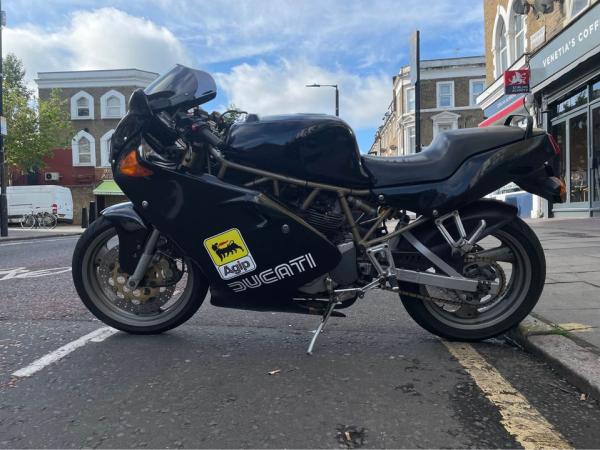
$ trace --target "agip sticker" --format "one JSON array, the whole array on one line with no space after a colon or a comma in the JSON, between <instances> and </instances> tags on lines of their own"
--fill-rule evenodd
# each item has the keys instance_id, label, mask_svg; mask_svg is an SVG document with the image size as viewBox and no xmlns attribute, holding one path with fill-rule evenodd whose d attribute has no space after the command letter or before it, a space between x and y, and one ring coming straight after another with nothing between
<instances>
[{"instance_id":1,"label":"agip sticker","mask_svg":"<svg viewBox=\"0 0 600 450\"><path fill-rule=\"evenodd\" d=\"M217 235L208 238L204 241L204 245L221 277L223 280L227 280L244 275L256 269L256 264L239 230L234 228Z\"/></svg>"}]
</instances>

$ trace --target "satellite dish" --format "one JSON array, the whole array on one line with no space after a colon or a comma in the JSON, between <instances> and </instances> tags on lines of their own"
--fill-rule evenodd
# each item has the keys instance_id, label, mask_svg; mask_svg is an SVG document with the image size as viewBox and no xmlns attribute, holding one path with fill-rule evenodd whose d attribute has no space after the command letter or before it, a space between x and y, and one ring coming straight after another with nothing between
<instances>
[{"instance_id":1,"label":"satellite dish","mask_svg":"<svg viewBox=\"0 0 600 450\"><path fill-rule=\"evenodd\" d=\"M545 14L549 14L553 12L554 10L554 0L535 0L535 4L534 6L536 10L540 13Z\"/></svg>"},{"instance_id":2,"label":"satellite dish","mask_svg":"<svg viewBox=\"0 0 600 450\"><path fill-rule=\"evenodd\" d=\"M531 7L527 0L515 0L513 4L513 12L518 15L526 15L528 14Z\"/></svg>"}]
</instances>

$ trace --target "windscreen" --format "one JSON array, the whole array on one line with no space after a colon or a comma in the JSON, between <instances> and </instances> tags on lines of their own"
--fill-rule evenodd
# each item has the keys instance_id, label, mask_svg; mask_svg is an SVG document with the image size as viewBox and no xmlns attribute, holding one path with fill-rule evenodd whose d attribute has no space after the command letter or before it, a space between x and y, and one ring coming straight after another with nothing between
<instances>
[{"instance_id":1,"label":"windscreen","mask_svg":"<svg viewBox=\"0 0 600 450\"><path fill-rule=\"evenodd\" d=\"M209 101L215 97L217 89L215 81L210 74L202 71L189 68L181 65L177 65L172 69L158 78L144 90L150 101L157 100L161 100L165 107L192 107Z\"/></svg>"}]
</instances>

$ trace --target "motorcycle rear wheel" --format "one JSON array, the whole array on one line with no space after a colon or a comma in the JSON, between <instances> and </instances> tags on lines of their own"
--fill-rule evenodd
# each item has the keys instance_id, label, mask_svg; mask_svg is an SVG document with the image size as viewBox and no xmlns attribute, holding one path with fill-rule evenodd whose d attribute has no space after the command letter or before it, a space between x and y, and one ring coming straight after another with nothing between
<instances>
[{"instance_id":1,"label":"motorcycle rear wheel","mask_svg":"<svg viewBox=\"0 0 600 450\"><path fill-rule=\"evenodd\" d=\"M512 221L495 231L490 239L496 239L514 254L510 278L507 276L506 288L495 303L472 317L462 317L446 310L447 306L442 306L442 303L416 298L409 295L400 295L403 305L410 316L422 327L432 333L449 340L478 341L494 337L504 333L519 324L533 309L541 295L545 283L546 269L545 258L542 247L537 237L528 225L516 216ZM399 289L420 295L439 298L440 290L407 283L401 283Z\"/></svg>"},{"instance_id":2,"label":"motorcycle rear wheel","mask_svg":"<svg viewBox=\"0 0 600 450\"><path fill-rule=\"evenodd\" d=\"M199 269L193 263L185 261L186 273L176 286L167 288L153 288L154 297L149 298L148 302L156 302L148 307L145 302L141 302L123 290L114 280L123 281L128 275L121 272L118 263L118 236L112 223L101 216L90 225L78 241L73 255L72 268L73 279L77 291L84 304L95 317L111 327L133 334L158 334L176 327L190 319L202 304L207 294L208 285ZM106 276L106 270L101 270L102 264L114 272L114 276ZM170 293L169 299L163 305L162 302ZM102 258L111 258L108 264ZM140 311L140 305L148 310ZM179 293L174 301L171 297ZM162 297L162 300L159 304L157 299ZM128 305L128 299L132 304Z\"/></svg>"}]
</instances>

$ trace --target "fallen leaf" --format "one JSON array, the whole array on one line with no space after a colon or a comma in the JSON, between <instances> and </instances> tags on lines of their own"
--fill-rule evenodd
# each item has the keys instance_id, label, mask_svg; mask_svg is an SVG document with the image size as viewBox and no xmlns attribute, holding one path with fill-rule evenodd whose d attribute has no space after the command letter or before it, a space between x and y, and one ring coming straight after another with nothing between
<instances>
[{"instance_id":1,"label":"fallen leaf","mask_svg":"<svg viewBox=\"0 0 600 450\"><path fill-rule=\"evenodd\" d=\"M587 395L584 393L583 392L580 396L580 401L586 401L587 399Z\"/></svg>"},{"instance_id":2,"label":"fallen leaf","mask_svg":"<svg viewBox=\"0 0 600 450\"><path fill-rule=\"evenodd\" d=\"M281 369L274 369L276 370L269 371L268 374L271 375L275 375L281 372Z\"/></svg>"}]
</instances>

